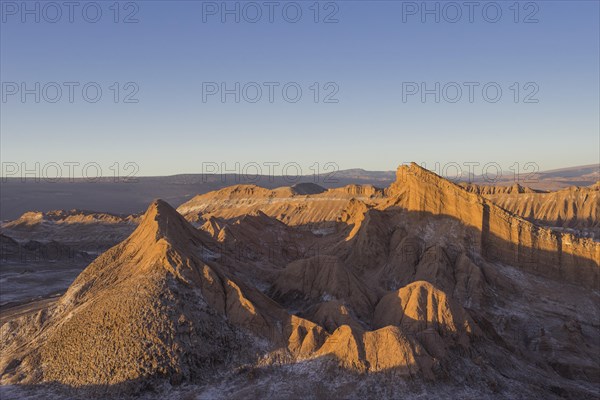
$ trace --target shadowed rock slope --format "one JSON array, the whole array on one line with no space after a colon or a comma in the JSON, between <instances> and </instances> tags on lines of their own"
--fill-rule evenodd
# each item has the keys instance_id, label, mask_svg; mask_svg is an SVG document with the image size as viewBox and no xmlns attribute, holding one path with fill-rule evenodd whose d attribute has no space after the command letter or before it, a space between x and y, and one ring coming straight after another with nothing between
<instances>
[{"instance_id":1,"label":"shadowed rock slope","mask_svg":"<svg viewBox=\"0 0 600 400\"><path fill-rule=\"evenodd\" d=\"M397 174L397 180L389 189L393 204L407 210L455 217L464 225L474 228L482 234L474 239L474 247L487 259L521 267L547 276L593 287L599 286L599 275L600 245L592 239L585 238L569 233L554 231L524 220L483 197L467 191L460 187L413 163L409 166L399 167Z\"/></svg>"},{"instance_id":2,"label":"shadowed rock slope","mask_svg":"<svg viewBox=\"0 0 600 400\"><path fill-rule=\"evenodd\" d=\"M90 264L56 303L21 314L1 326L0 380L1 384L38 385L51 382L93 393L141 391L162 383L193 385L193 395L208 397L252 398L285 393L287 397L323 397L323 381L332 398L393 398L414 393L415 385L426 385L430 394L445 398L468 389L476 398L597 398L600 368L598 271L600 244L592 239L547 229L509 212L481 194L473 193L415 165L399 167L396 182L385 190L359 186L325 191L315 187L269 190L240 185L196 198L176 211L160 199L152 203L131 235ZM374 393L372 387L386 388Z\"/></svg>"},{"instance_id":3,"label":"shadowed rock slope","mask_svg":"<svg viewBox=\"0 0 600 400\"><path fill-rule=\"evenodd\" d=\"M56 382L73 387L100 386L122 390L139 390L141 385L167 378L173 385L183 381L203 382L224 366L254 362L257 355L283 350L293 359L329 356L340 359L340 365L350 366L336 338L339 333L330 334L317 324L290 314L257 290L235 282L225 267L209 261L201 251L210 247L210 237L195 229L167 204L159 200L150 205L138 227L128 239L106 252L85 269L53 307L3 325L2 337L4 350L0 365L3 383L31 384L45 382ZM327 290L350 301L356 298L370 308L371 301L354 277L340 265L334 265L329 278L305 277L321 284L310 289L308 281L296 288L310 296L317 296ZM394 357L392 364L405 368L414 361L413 354L415 344ZM373 354L348 355L366 369ZM295 272L288 272L277 279L284 286L296 281ZM303 269L302 264L295 268L292 263L287 271ZM365 300L352 290L362 290ZM419 366L414 365L412 371L419 371Z\"/></svg>"}]
</instances>

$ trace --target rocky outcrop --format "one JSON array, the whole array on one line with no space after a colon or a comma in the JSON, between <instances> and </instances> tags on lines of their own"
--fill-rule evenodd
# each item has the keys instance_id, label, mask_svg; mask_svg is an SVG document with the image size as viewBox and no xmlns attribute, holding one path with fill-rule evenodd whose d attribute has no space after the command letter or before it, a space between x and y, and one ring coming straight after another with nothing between
<instances>
[{"instance_id":1,"label":"rocky outcrop","mask_svg":"<svg viewBox=\"0 0 600 400\"><path fill-rule=\"evenodd\" d=\"M321 349L317 352L317 356L325 356L334 357L342 367L359 372L371 372L394 371L397 375L433 377L432 367L433 359L419 343L405 335L398 327L390 326L373 331L364 332L355 330L344 324L336 330L325 342Z\"/></svg>"},{"instance_id":2,"label":"rocky outcrop","mask_svg":"<svg viewBox=\"0 0 600 400\"><path fill-rule=\"evenodd\" d=\"M453 292L455 286L455 282L452 264L443 248L439 246L432 246L424 252L424 253L416 268L414 279L418 281L420 280L427 281L433 284L437 287L449 293Z\"/></svg>"},{"instance_id":3,"label":"rocky outcrop","mask_svg":"<svg viewBox=\"0 0 600 400\"><path fill-rule=\"evenodd\" d=\"M443 292L430 283L423 281L416 281L394 292L390 292L381 299L375 309L373 324L376 328L391 325L399 326L406 334L418 334L426 331L435 332L442 337L449 338L453 342L468 348L470 336L476 335L479 331L476 325L466 311L457 303Z\"/></svg>"},{"instance_id":4,"label":"rocky outcrop","mask_svg":"<svg viewBox=\"0 0 600 400\"><path fill-rule=\"evenodd\" d=\"M363 282L336 257L323 255L296 261L289 264L279 275L273 284L274 298L299 297L318 302L325 300L340 300L351 306L354 312L364 318L368 318L372 310L374 299L373 295L366 287Z\"/></svg>"},{"instance_id":5,"label":"rocky outcrop","mask_svg":"<svg viewBox=\"0 0 600 400\"><path fill-rule=\"evenodd\" d=\"M167 378L174 382L202 379L212 374L211 370L234 358L244 359L255 345L247 332L275 341L287 339L272 325L273 314L281 317L286 314L253 290L245 291L217 265L207 265L194 252L206 239L165 202L157 201L149 207L136 231L126 240L105 253L82 272L54 308L44 314L34 341L22 352L15 342L4 343L12 357L2 358L3 381L29 383L54 381L72 386L126 384L148 379ZM12 360L20 360L17 368L7 368ZM272 313L270 317L263 315L265 309Z\"/></svg>"},{"instance_id":6,"label":"rocky outcrop","mask_svg":"<svg viewBox=\"0 0 600 400\"><path fill-rule=\"evenodd\" d=\"M82 250L97 254L104 251L125 239L133 232L140 220L140 215L121 215L81 210L58 210L46 212L26 212L18 219L2 224L2 231L7 235L21 241L55 242Z\"/></svg>"},{"instance_id":7,"label":"rocky outcrop","mask_svg":"<svg viewBox=\"0 0 600 400\"><path fill-rule=\"evenodd\" d=\"M290 376L299 377L307 397L353 397L353 391L324 393L321 386L329 383L359 385L368 381L360 395L397 398L399 385L408 390L434 380L427 388L443 397L466 385L478 397L505 397L552 398L557 394L578 398L594 397L600 366L597 359L598 305L598 243L586 238L550 230L529 221L496 204L484 193L467 190L414 165L399 168L397 181L384 192L373 187L355 186L326 190L310 185L270 190L244 184L199 197L179 209L186 218L162 201L155 201L133 227L138 226L127 238L101 255L82 272L62 297L12 308L9 315L0 314L0 384L30 384L48 383L103 391L140 390L166 380L176 384L243 388L235 394L269 396ZM538 195L518 186L496 195L519 196ZM19 242L2 236L9 248Z\"/></svg>"},{"instance_id":8,"label":"rocky outcrop","mask_svg":"<svg viewBox=\"0 0 600 400\"><path fill-rule=\"evenodd\" d=\"M527 194L534 193L545 193L542 191L537 191L522 185L516 183L512 185L500 186L489 186L470 184L463 183L459 183L459 185L469 192L474 193L481 195L487 196L494 195L520 194L527 193Z\"/></svg>"},{"instance_id":9,"label":"rocky outcrop","mask_svg":"<svg viewBox=\"0 0 600 400\"><path fill-rule=\"evenodd\" d=\"M225 218L233 218L259 210L269 216L293 226L330 221L334 222L339 218L343 209L347 207L352 199L365 200L381 197L383 192L369 185L350 185L345 187L325 190L320 190L314 185L302 184L302 186L287 188L283 187L271 190L252 185L237 185L195 197L178 207L178 211L189 220L195 221L201 213L206 218L213 215Z\"/></svg>"},{"instance_id":10,"label":"rocky outcrop","mask_svg":"<svg viewBox=\"0 0 600 400\"><path fill-rule=\"evenodd\" d=\"M467 255L463 253L456 259L454 270L454 276L456 283L454 288L453 297L462 304L468 307L478 308L483 301L486 288L486 280L481 268L470 259Z\"/></svg>"},{"instance_id":11,"label":"rocky outcrop","mask_svg":"<svg viewBox=\"0 0 600 400\"><path fill-rule=\"evenodd\" d=\"M500 207L529 221L550 227L558 227L568 229L598 239L600 227L600 191L597 186L585 187L571 187L553 192L539 192L517 185L507 187L481 186L470 185L465 188L469 191L474 192L482 195Z\"/></svg>"},{"instance_id":12,"label":"rocky outcrop","mask_svg":"<svg viewBox=\"0 0 600 400\"><path fill-rule=\"evenodd\" d=\"M306 318L317 323L331 333L332 333L338 328L344 325L350 326L353 330L360 330L365 328L358 322L358 320L354 315L353 311L346 306L343 301L337 300L330 300L318 304L310 309L306 314Z\"/></svg>"},{"instance_id":13,"label":"rocky outcrop","mask_svg":"<svg viewBox=\"0 0 600 400\"><path fill-rule=\"evenodd\" d=\"M407 211L452 217L481 234L472 244L489 260L502 262L520 267L546 276L592 287L598 287L600 272L600 243L570 234L553 231L536 225L501 208L489 200L452 183L413 163L409 166L401 166L397 173L397 180L388 190L388 195L393 199L390 204L402 207Z\"/></svg>"}]
</instances>

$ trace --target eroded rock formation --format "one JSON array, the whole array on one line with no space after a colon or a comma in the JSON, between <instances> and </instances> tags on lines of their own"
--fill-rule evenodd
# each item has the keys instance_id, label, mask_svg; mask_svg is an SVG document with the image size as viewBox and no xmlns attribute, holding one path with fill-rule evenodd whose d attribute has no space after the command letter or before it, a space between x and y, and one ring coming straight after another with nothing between
<instances>
[{"instance_id":1,"label":"eroded rock formation","mask_svg":"<svg viewBox=\"0 0 600 400\"><path fill-rule=\"evenodd\" d=\"M483 194L465 189L413 164L398 168L397 181L386 190L357 186L326 190L311 185L271 190L250 186L238 186L196 197L176 210L162 200L151 203L132 234L93 261L58 300L2 320L0 370L1 384L38 385L51 382L96 393L140 391L160 382L214 385L224 376L231 376L230 386L243 388L249 382L233 371L255 371L247 380L268 380L287 368L316 371L324 376L308 378L307 394L312 395L310 384L324 379L332 383L373 379L388 388L392 399L401 379L455 389L468 385L480 396L552 398L558 394L579 398L596 396L600 369L598 333L598 284L600 244L592 239L545 228L504 209Z\"/></svg>"}]
</instances>

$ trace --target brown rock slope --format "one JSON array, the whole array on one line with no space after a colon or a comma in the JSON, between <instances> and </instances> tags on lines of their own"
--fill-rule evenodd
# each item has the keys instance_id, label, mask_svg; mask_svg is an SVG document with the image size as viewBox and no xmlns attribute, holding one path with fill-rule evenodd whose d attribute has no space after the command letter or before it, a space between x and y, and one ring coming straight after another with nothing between
<instances>
[{"instance_id":1,"label":"brown rock slope","mask_svg":"<svg viewBox=\"0 0 600 400\"><path fill-rule=\"evenodd\" d=\"M417 334L425 331L445 337L450 337L459 344L467 347L469 343L469 335L474 335L477 329L475 324L462 307L443 292L428 282L422 281L416 281L394 292L389 293L382 298L377 305L374 315L374 327L384 327L390 325L397 325L407 334Z\"/></svg>"},{"instance_id":2,"label":"brown rock slope","mask_svg":"<svg viewBox=\"0 0 600 400\"><path fill-rule=\"evenodd\" d=\"M434 215L450 216L459 220L462 224L475 229L480 235L474 238L474 245L486 259L520 267L550 277L593 287L597 287L599 283L600 243L568 233L558 232L536 225L513 214L481 196L467 191L460 187L413 163L399 168L397 180L388 190L392 205L401 207L406 210Z\"/></svg>"},{"instance_id":3,"label":"brown rock slope","mask_svg":"<svg viewBox=\"0 0 600 400\"><path fill-rule=\"evenodd\" d=\"M363 318L367 318L371 314L374 301L374 297L353 271L342 264L339 259L333 256L321 255L292 262L279 274L273 285L275 298L288 299L295 297L300 297L305 301L324 301L338 299L350 304L355 312Z\"/></svg>"},{"instance_id":4,"label":"brown rock slope","mask_svg":"<svg viewBox=\"0 0 600 400\"><path fill-rule=\"evenodd\" d=\"M214 215L224 218L234 218L258 210L268 215L276 218L289 225L299 225L327 221L335 221L339 214L339 210L347 206L352 199L367 199L381 197L382 191L370 185L351 185L340 188L325 190L319 193L294 190L290 188L265 189L254 185L237 185L217 191L197 196L177 208L188 220L195 221L201 216L207 218Z\"/></svg>"},{"instance_id":5,"label":"brown rock slope","mask_svg":"<svg viewBox=\"0 0 600 400\"><path fill-rule=\"evenodd\" d=\"M202 382L223 367L253 361L253 356L283 349L293 359L333 356L343 367L351 366L341 348L320 325L292 315L255 289L235 280L225 267L209 260L201 251L210 247L210 237L194 228L168 204L158 200L149 207L138 227L129 238L100 256L84 270L54 306L2 325L3 354L0 363L3 383L33 384L43 382L57 382L68 386L100 388L104 390L135 390L159 379L168 379L172 384L184 381ZM324 273L312 267L313 277L306 276L296 289L311 297L332 293L355 304L358 310L369 312L372 300L353 274L334 262L330 271ZM377 367L394 366L405 368L417 356L411 353L420 349L418 343L409 344L397 331L384 341L403 347L403 353ZM289 285L296 282L296 274L306 267L292 263L279 280ZM365 336L372 352L374 343L385 339L369 333ZM368 367L369 361L362 352L357 360ZM230 255L221 254L224 264L236 259ZM353 332L361 329L342 325ZM415 373L421 369L416 365L410 368Z\"/></svg>"},{"instance_id":6,"label":"brown rock slope","mask_svg":"<svg viewBox=\"0 0 600 400\"><path fill-rule=\"evenodd\" d=\"M54 306L24 312L1 326L0 384L56 382L69 387L88 387L105 390L140 389L161 381L199 385L199 397L251 398L256 397L399 398L422 384L429 396L495 398L595 398L600 380L598 283L600 244L592 239L547 229L505 210L483 195L473 193L413 164L398 169L396 182L384 191L358 185L324 191L314 187L263 189L253 186L237 186L197 197L179 208L183 216L162 201L153 202L130 237L95 259ZM321 394L322 384L333 388L328 397ZM291 242L298 251L289 251Z\"/></svg>"},{"instance_id":7,"label":"brown rock slope","mask_svg":"<svg viewBox=\"0 0 600 400\"><path fill-rule=\"evenodd\" d=\"M546 192L536 191L517 185L506 187L463 185L468 191L480 194L489 199L499 206L532 222L548 226L566 228L581 231L589 234L593 237L600 237L600 186L598 184L588 187L571 187L553 192Z\"/></svg>"},{"instance_id":8,"label":"brown rock slope","mask_svg":"<svg viewBox=\"0 0 600 400\"><path fill-rule=\"evenodd\" d=\"M348 369L359 372L376 372L392 370L399 375L407 375L433 377L432 369L433 359L425 350L418 341L404 334L398 327L390 326L378 330L365 332L354 330L347 325L343 325L336 330L326 341L317 354L321 356L332 356L340 360L340 365Z\"/></svg>"},{"instance_id":9,"label":"brown rock slope","mask_svg":"<svg viewBox=\"0 0 600 400\"><path fill-rule=\"evenodd\" d=\"M389 218L386 213L377 215L376 210L386 210L394 207L410 212L453 217L462 225L472 228L467 246L492 261L500 261L555 278L581 282L590 286L597 285L600 249L593 239L587 239L576 232L564 232L539 225L551 219L554 212L540 211L540 216L529 218L528 196L547 196L544 209L558 210L561 206L568 210L577 210L577 219L593 230L600 220L597 209L597 187L563 191L571 194L556 205L554 199L562 196L562 192L543 194L518 186L501 190L499 196L519 196L513 208L493 197L489 189L472 186L466 188L452 183L414 164L398 168L396 182L383 193L372 187L354 186L330 190L314 195L297 196L282 187L273 191L252 186L236 186L196 197L177 209L189 220L214 217L226 219L258 211L292 226L308 225L328 233L339 232L340 222L351 227L344 240L357 242L350 257L356 264L373 264L373 257L380 262L388 251L387 246L395 244L383 233L378 235L366 234L369 229L390 229L373 219ZM568 221L568 211L563 220ZM555 222L564 217L556 216Z\"/></svg>"},{"instance_id":10,"label":"brown rock slope","mask_svg":"<svg viewBox=\"0 0 600 400\"><path fill-rule=\"evenodd\" d=\"M246 326L264 336L270 336L269 321L245 295L240 287L215 265L210 266L194 253L205 239L165 202L157 201L150 206L138 228L129 238L102 255L79 276L54 308L36 316L34 327L39 330L21 354L22 338L17 337L8 347L13 353L7 350L2 359L3 380L25 382L55 381L73 386L128 384L139 380L166 377L175 382L184 379L200 379L212 373L211 369L234 357L242 358L253 347L248 338L235 329L233 325ZM3 326L3 334L10 330L10 326Z\"/></svg>"}]
</instances>

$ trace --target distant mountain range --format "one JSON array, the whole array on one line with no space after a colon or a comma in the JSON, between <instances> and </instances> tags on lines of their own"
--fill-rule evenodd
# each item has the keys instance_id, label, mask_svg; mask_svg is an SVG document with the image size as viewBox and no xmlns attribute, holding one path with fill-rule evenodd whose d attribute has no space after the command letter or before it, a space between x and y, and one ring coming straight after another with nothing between
<instances>
[{"instance_id":1,"label":"distant mountain range","mask_svg":"<svg viewBox=\"0 0 600 400\"><path fill-rule=\"evenodd\" d=\"M83 179L68 180L64 179L52 182L28 180L24 183L18 178L1 178L0 183L0 220L4 221L14 219L28 211L43 211L77 209L83 209L122 214L141 213L154 198L161 198L176 206L180 205L195 196L236 184L253 184L270 189L302 183L313 183L325 188L342 187L351 184L369 184L381 188L389 186L395 179L395 171L368 171L361 169L348 169L329 174L294 177L274 176L246 176L238 174L186 174L158 177L139 177L133 182L121 181L116 183L112 177L101 178L93 182ZM526 172L516 177L513 171L503 172L500 179L493 181L477 175L470 180L465 171L461 178L454 181L470 181L477 184L502 185L510 185L516 183L539 190L556 190L570 186L589 186L600 180L600 167L596 165L586 165L536 173L532 175ZM490 169L490 176L495 171Z\"/></svg>"}]
</instances>

